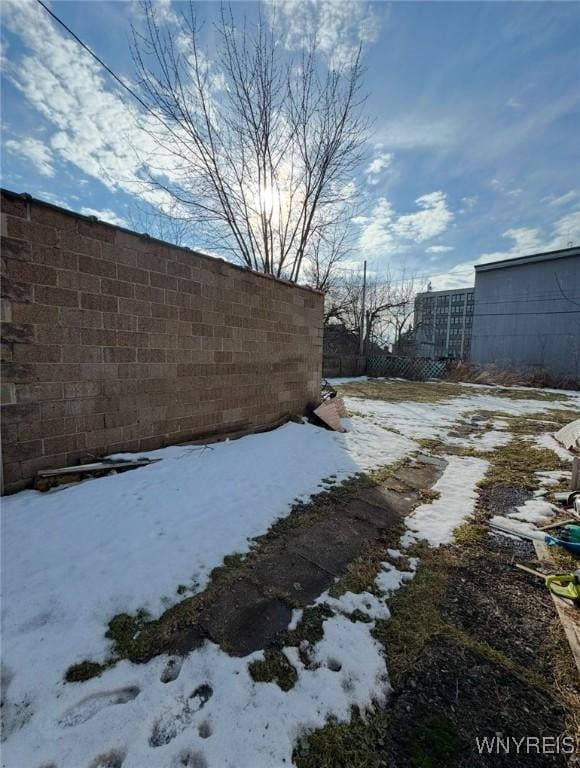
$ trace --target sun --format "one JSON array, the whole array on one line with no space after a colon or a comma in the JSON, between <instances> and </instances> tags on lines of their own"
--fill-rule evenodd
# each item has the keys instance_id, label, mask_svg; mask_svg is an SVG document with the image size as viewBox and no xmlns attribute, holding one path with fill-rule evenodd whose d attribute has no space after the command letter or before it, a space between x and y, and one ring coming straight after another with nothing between
<instances>
[{"instance_id":1,"label":"sun","mask_svg":"<svg viewBox=\"0 0 580 768\"><path fill-rule=\"evenodd\" d=\"M256 208L258 213L270 216L278 210L280 202L280 194L278 188L273 185L263 185L258 188L256 195Z\"/></svg>"}]
</instances>

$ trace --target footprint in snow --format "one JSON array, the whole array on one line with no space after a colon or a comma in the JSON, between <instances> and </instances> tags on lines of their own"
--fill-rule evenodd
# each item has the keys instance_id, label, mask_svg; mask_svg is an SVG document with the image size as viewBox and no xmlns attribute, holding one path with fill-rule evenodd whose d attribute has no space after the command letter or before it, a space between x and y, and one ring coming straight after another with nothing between
<instances>
[{"instance_id":1,"label":"footprint in snow","mask_svg":"<svg viewBox=\"0 0 580 768\"><path fill-rule=\"evenodd\" d=\"M114 749L106 753L99 755L89 764L88 768L121 768L126 755L126 751Z\"/></svg>"},{"instance_id":2,"label":"footprint in snow","mask_svg":"<svg viewBox=\"0 0 580 768\"><path fill-rule=\"evenodd\" d=\"M130 686L112 691L107 691L90 695L72 707L65 711L57 723L63 727L69 727L76 726L87 721L96 715L103 709L110 706L127 703L135 698L140 693L140 689L136 686Z\"/></svg>"},{"instance_id":3,"label":"footprint in snow","mask_svg":"<svg viewBox=\"0 0 580 768\"><path fill-rule=\"evenodd\" d=\"M155 747L163 746L171 741L191 724L197 712L202 709L213 694L212 688L208 684L204 684L197 687L185 702L181 710L177 713L170 711L166 711L155 721L149 741L150 746Z\"/></svg>"},{"instance_id":4,"label":"footprint in snow","mask_svg":"<svg viewBox=\"0 0 580 768\"><path fill-rule=\"evenodd\" d=\"M201 738L205 739L209 738L212 734L212 729L210 723L206 720L199 724L198 733Z\"/></svg>"},{"instance_id":5,"label":"footprint in snow","mask_svg":"<svg viewBox=\"0 0 580 768\"><path fill-rule=\"evenodd\" d=\"M201 752L197 751L184 750L176 756L171 764L171 768L208 768L207 762L204 756Z\"/></svg>"},{"instance_id":6,"label":"footprint in snow","mask_svg":"<svg viewBox=\"0 0 580 768\"><path fill-rule=\"evenodd\" d=\"M180 673L183 663L183 657L170 657L160 677L160 681L165 684L176 680Z\"/></svg>"}]
</instances>

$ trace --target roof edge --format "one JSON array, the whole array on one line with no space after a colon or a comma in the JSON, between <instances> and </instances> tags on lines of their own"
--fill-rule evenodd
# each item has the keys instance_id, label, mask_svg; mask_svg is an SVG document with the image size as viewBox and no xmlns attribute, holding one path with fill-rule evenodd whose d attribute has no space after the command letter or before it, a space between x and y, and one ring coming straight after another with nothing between
<instances>
[{"instance_id":1,"label":"roof edge","mask_svg":"<svg viewBox=\"0 0 580 768\"><path fill-rule=\"evenodd\" d=\"M575 246L568 248L536 253L518 257L475 265L476 273L495 269L499 269L517 266L528 263L532 263L572 257L576 256L580 256L580 247Z\"/></svg>"}]
</instances>

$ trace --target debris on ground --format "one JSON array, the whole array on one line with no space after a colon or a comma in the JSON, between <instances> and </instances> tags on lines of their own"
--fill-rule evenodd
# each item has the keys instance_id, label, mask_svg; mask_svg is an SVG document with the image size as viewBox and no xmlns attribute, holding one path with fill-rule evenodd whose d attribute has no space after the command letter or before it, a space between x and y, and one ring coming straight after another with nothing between
<instances>
[{"instance_id":1,"label":"debris on ground","mask_svg":"<svg viewBox=\"0 0 580 768\"><path fill-rule=\"evenodd\" d=\"M576 450L580 451L580 419L578 419L564 426L554 434L555 439L568 450Z\"/></svg>"},{"instance_id":2,"label":"debris on ground","mask_svg":"<svg viewBox=\"0 0 580 768\"><path fill-rule=\"evenodd\" d=\"M36 490L41 491L49 490L54 487L76 482L88 477L100 477L146 466L160 459L143 458L132 460L116 460L110 459L102 461L37 471L34 486Z\"/></svg>"},{"instance_id":3,"label":"debris on ground","mask_svg":"<svg viewBox=\"0 0 580 768\"><path fill-rule=\"evenodd\" d=\"M138 472L111 475L45 494L27 491L5 499L2 512L4 558L3 751L6 764L76 768L92 765L163 766L282 765L323 768L344 764L362 766L490 766L488 755L477 755L475 737L497 733L572 734L575 694L568 678L570 654L549 591L512 567L515 560L539 567L531 541L489 533L488 520L498 514L509 525L525 525L512 514L565 516L553 496L568 486L571 455L539 440L579 411L580 396L430 382L357 380L340 387L350 413L351 430L341 434L309 424L289 424L269 433L211 447L175 446L146 455L160 460ZM544 766L543 756L530 756L529 766ZM428 532L429 511L438 523ZM565 766L559 755L549 764Z\"/></svg>"}]
</instances>

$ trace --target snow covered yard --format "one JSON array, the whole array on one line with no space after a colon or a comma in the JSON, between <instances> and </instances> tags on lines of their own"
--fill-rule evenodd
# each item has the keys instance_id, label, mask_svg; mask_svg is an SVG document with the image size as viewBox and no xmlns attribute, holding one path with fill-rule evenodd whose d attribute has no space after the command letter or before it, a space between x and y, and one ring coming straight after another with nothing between
<instances>
[{"instance_id":1,"label":"snow covered yard","mask_svg":"<svg viewBox=\"0 0 580 768\"><path fill-rule=\"evenodd\" d=\"M375 622L390 617L385 598L412 579L418 563L397 550L386 551L369 588L332 597L325 592L313 602L330 606L322 637L306 646L286 646L282 652L295 672L294 685L286 691L274 682L256 682L248 666L265 658L262 650L240 659L208 641L182 658L159 655L142 665L123 659L87 682L64 683L66 669L87 659L105 663L112 650L104 632L114 615L147 611L154 619L186 596L202 592L211 580L211 572L228 555L248 552L254 539L290 512L297 499L304 502L324 488L414 455L431 441L438 441L447 465L428 498L407 517L401 549L423 538L435 547L452 542L454 532L475 508L477 483L487 474L490 458L511 440L510 421L542 413L579 410L580 396L567 393L495 392L486 387L427 384L405 387L405 383L353 381L344 385L351 430L342 436L308 424L289 424L272 432L209 446L178 446L146 454L162 460L139 470L88 481L46 493L27 491L2 500L2 570L4 730L3 761L7 768L32 767L84 768L275 767L291 764L294 747L305 731L323 727L330 717L348 721L353 704L363 710L374 701L385 702L391 686L383 649L372 633ZM564 463L569 456L544 432L536 440ZM485 428L474 429L471 413L494 413L497 418ZM526 503L519 519L537 519L538 504ZM367 621L350 621L354 612L367 616ZM297 625L303 614L296 610L292 625ZM479 455L457 455L462 449Z\"/></svg>"}]
</instances>

